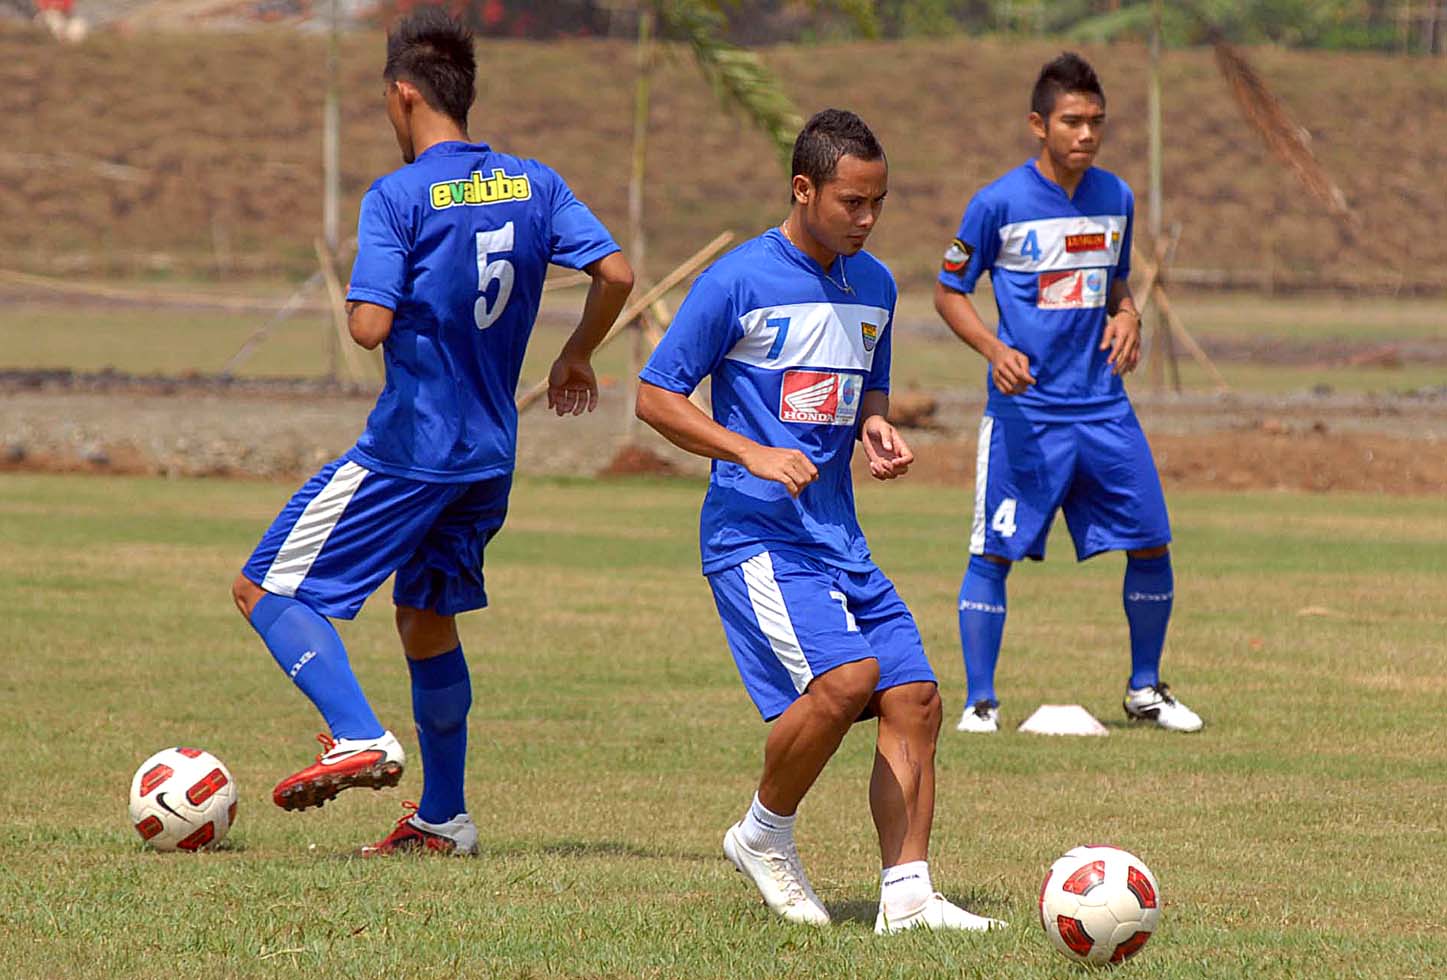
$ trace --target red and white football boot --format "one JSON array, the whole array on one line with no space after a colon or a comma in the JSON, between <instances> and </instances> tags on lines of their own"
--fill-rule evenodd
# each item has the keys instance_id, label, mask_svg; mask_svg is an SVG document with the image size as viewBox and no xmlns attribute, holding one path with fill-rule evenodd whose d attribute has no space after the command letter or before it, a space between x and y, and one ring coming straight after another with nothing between
<instances>
[{"instance_id":1,"label":"red and white football boot","mask_svg":"<svg viewBox=\"0 0 1447 980\"><path fill-rule=\"evenodd\" d=\"M359 853L366 857L391 855L405 853L465 856L475 855L478 847L478 835L476 827L469 815L465 813L459 814L446 823L434 824L423 821L416 815L417 804L408 800L402 805L410 811L399 819L393 831L378 843L362 847Z\"/></svg>"},{"instance_id":2,"label":"red and white football boot","mask_svg":"<svg viewBox=\"0 0 1447 980\"><path fill-rule=\"evenodd\" d=\"M287 810L300 810L322 805L346 789L357 787L382 788L396 786L401 779L405 762L405 754L401 745L391 732L385 732L375 739L347 739L335 740L323 733L316 736L324 749L313 764L281 781L274 789L273 798L277 806Z\"/></svg>"}]
</instances>

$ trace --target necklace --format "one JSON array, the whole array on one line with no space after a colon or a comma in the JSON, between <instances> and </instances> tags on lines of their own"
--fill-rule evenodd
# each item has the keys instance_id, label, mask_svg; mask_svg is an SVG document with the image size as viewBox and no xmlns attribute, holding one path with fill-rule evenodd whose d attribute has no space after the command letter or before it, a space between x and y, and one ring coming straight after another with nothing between
<instances>
[{"instance_id":1,"label":"necklace","mask_svg":"<svg viewBox=\"0 0 1447 980\"><path fill-rule=\"evenodd\" d=\"M820 266L820 274L829 282L846 295L851 295L855 292L848 282L843 255L836 254L836 260L839 271L840 279L836 280L829 273ZM808 255L791 237L787 228L787 222L779 226L780 232L787 241L802 253Z\"/></svg>"}]
</instances>

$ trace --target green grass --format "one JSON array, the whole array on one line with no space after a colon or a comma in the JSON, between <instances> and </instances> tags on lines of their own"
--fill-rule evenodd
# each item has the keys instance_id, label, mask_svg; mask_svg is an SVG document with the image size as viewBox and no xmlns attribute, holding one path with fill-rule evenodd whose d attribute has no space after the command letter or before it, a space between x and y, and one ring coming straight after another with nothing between
<instances>
[{"instance_id":1,"label":"green grass","mask_svg":"<svg viewBox=\"0 0 1447 980\"><path fill-rule=\"evenodd\" d=\"M0 976L43 978L92 976L1079 977L1047 944L1033 915L1036 890L1050 860L1074 844L1105 839L1137 851L1159 875L1166 901L1162 930L1124 975L1159 977L1431 977L1447 972L1440 883L1447 871L1447 754L1439 728L1447 673L1447 513L1439 500L1287 495L1174 495L1178 599L1166 675L1209 723L1198 737L1130 729L1117 722L1126 660L1117 557L1075 566L1060 532L1049 563L1019 567L1011 578L1011 620L999 679L1009 726L1038 703L1080 701L1113 727L1109 739L942 736L932 869L949 895L1013 924L1003 935L873 937L877 861L864 799L872 726L853 732L803 808L799 840L817 886L840 922L820 933L773 921L718 853L719 837L750 796L764 732L738 684L695 561L697 484L520 480L509 525L487 556L492 609L461 621L476 688L468 794L483 837L479 860L349 861L349 848L382 835L421 781L415 764L396 793L348 793L321 811L287 815L269 804L271 782L306 760L317 719L229 607L228 580L290 488L270 484L9 476L0 479L0 570L8 584L0 641L10 651L0 685ZM879 558L917 614L953 715L963 695L952 608L962 562L968 492L906 485L861 488L861 509ZM198 856L145 853L124 819L127 780L145 755L170 743L201 743L229 763L242 791L239 824L220 852ZM384 597L341 629L380 715L413 747L405 678Z\"/></svg>"},{"instance_id":2,"label":"green grass","mask_svg":"<svg viewBox=\"0 0 1447 980\"><path fill-rule=\"evenodd\" d=\"M105 329L96 329L96 310L31 303L18 305L0 320L0 368L67 368L84 371L115 370L139 373L215 372L268 317L264 314L237 314L208 311L118 309L104 314ZM1194 333L1209 350L1213 340L1279 339L1288 343L1339 341L1374 346L1431 339L1440 333L1440 304L1377 300L1327 301L1305 297L1282 298L1195 296L1179 303ZM1341 393L1397 393L1443 385L1447 375L1443 365L1406 359L1402 367L1317 363L1276 365L1225 361L1218 366L1235 391L1277 394L1306 391L1325 385ZM895 344L893 373L897 387L984 392L984 362L940 328L932 332L911 331ZM328 371L331 323L315 313L303 313L277 325L237 373L242 376L316 377ZM521 384L526 387L543 376L572 327L583 291L575 289L549 294L524 363ZM631 340L622 339L603 349L595 358L595 370L604 381L628 376ZM922 292L907 295L899 315L911 323L937 323ZM1190 390L1211 390L1213 381L1183 350L1180 357L1183 384ZM1139 391L1150 385L1143 363L1131 383ZM355 352L364 369L372 355ZM993 309L987 290L979 302ZM275 287L256 287L268 296Z\"/></svg>"},{"instance_id":3,"label":"green grass","mask_svg":"<svg viewBox=\"0 0 1447 980\"><path fill-rule=\"evenodd\" d=\"M1261 341L1276 338L1296 343L1331 341L1379 344L1416 340L1440 340L1443 335L1443 313L1441 300L1363 295L1320 295L1306 294L1270 296L1250 293L1201 290L1172 290L1173 307L1192 334L1199 340ZM936 322L931 291L923 288L905 288L900 295L900 315L916 321ZM974 301L989 323L995 323L995 306L988 279L982 277ZM1142 284L1139 272L1131 281L1138 289Z\"/></svg>"}]
</instances>

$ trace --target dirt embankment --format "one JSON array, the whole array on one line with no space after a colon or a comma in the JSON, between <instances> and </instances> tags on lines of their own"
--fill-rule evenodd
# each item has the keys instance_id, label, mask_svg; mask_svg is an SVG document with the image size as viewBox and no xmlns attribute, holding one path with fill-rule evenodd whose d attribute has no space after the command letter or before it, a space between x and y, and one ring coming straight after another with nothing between
<instances>
[{"instance_id":1,"label":"dirt embankment","mask_svg":"<svg viewBox=\"0 0 1447 980\"><path fill-rule=\"evenodd\" d=\"M0 27L0 108L8 134L0 147L0 264L39 273L78 275L309 275L322 213L321 130L327 39L275 31L233 35L98 35L82 46L58 47ZM1447 206L1439 189L1447 164L1447 93L1441 73L1420 59L1256 48L1249 56L1312 139L1312 148L1363 223L1361 234L1349 241L1243 122L1207 50L1171 51L1163 66L1165 226L1182 225L1175 266L1244 271L1261 278L1381 274L1441 283L1447 266ZM853 108L876 128L891 160L889 207L869 246L906 282L928 282L971 194L1033 152L1023 115L1036 67L1059 52L1060 41L955 40L785 46L760 52L804 115L830 105ZM486 41L470 134L505 150L544 159L616 230L624 228L631 142L633 49L627 42L571 41L544 44ZM768 141L734 114L724 112L684 50L662 58L654 90L646 203L651 272L660 274L725 227L747 236L778 221L785 184ZM374 178L399 166L396 146L381 111L379 75L383 53L380 33L359 33L341 42L342 222L352 223L361 194ZM1140 46L1086 46L1110 96L1111 134L1100 161L1143 191L1146 184L1146 58Z\"/></svg>"},{"instance_id":2,"label":"dirt embankment","mask_svg":"<svg viewBox=\"0 0 1447 980\"><path fill-rule=\"evenodd\" d=\"M44 471L209 476L296 481L346 449L357 437L373 399L373 394L315 382L287 380L239 380L200 376L140 378L116 374L81 375L70 372L0 372L0 471ZM1137 409L1150 437L1164 482L1171 488L1295 490L1447 495L1447 391L1408 398L1198 396L1182 399L1137 399ZM614 384L604 388L598 412L580 419L558 419L538 409L524 415L520 426L519 467L523 472L576 475L642 473L699 476L707 467L635 426L639 446L620 452L625 416L622 391ZM975 461L974 427L981 407L978 399L920 396L907 434L919 457L911 478L963 486L973 481Z\"/></svg>"}]
</instances>

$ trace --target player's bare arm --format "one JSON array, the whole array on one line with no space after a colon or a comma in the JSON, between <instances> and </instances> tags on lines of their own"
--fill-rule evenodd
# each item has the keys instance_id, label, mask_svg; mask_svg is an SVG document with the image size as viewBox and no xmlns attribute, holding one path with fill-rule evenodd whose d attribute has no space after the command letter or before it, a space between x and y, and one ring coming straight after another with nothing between
<instances>
[{"instance_id":1,"label":"player's bare arm","mask_svg":"<svg viewBox=\"0 0 1447 980\"><path fill-rule=\"evenodd\" d=\"M1027 355L1001 342L995 332L982 321L969 296L937 282L935 286L934 307L953 333L984 357L991 365L995 386L1002 394L1013 395L1021 394L1036 381L1031 372Z\"/></svg>"},{"instance_id":2,"label":"player's bare arm","mask_svg":"<svg viewBox=\"0 0 1447 980\"><path fill-rule=\"evenodd\" d=\"M687 396L640 380L636 409L637 416L674 444L687 451L704 457L738 463L756 477L781 483L795 498L807 486L818 478L818 470L808 456L797 450L764 446L715 422L693 404Z\"/></svg>"},{"instance_id":3,"label":"player's bare arm","mask_svg":"<svg viewBox=\"0 0 1447 980\"><path fill-rule=\"evenodd\" d=\"M1107 308L1111 313L1103 334L1099 349L1111 351L1107 360L1116 375L1127 375L1138 365L1141 348L1141 316L1136 307L1128 283L1117 278L1111 285Z\"/></svg>"},{"instance_id":4,"label":"player's bare arm","mask_svg":"<svg viewBox=\"0 0 1447 980\"><path fill-rule=\"evenodd\" d=\"M870 390L862 396L860 412L864 419L860 427L859 437L873 477L882 480L894 479L905 474L914 460L914 454L896 428L888 420L889 397L887 392L880 390Z\"/></svg>"},{"instance_id":5,"label":"player's bare arm","mask_svg":"<svg viewBox=\"0 0 1447 980\"><path fill-rule=\"evenodd\" d=\"M598 394L596 378L591 365L591 356L615 322L634 284L633 270L621 252L615 252L585 266L584 270L592 279L579 323L564 345L549 374L547 404L558 416L582 414L596 409Z\"/></svg>"},{"instance_id":6,"label":"player's bare arm","mask_svg":"<svg viewBox=\"0 0 1447 980\"><path fill-rule=\"evenodd\" d=\"M394 311L383 306L361 301L351 301L346 304L347 320L349 333L354 342L368 350L374 349L386 340L389 335L392 326Z\"/></svg>"}]
</instances>

